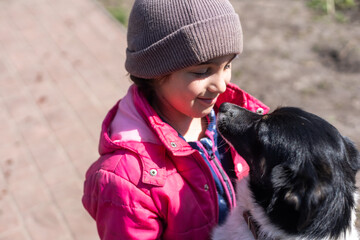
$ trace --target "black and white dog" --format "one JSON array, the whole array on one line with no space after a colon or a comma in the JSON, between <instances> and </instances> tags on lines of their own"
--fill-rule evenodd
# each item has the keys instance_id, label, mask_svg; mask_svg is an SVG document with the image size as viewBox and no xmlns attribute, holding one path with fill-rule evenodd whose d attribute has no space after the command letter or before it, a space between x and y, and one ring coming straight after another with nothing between
<instances>
[{"instance_id":1,"label":"black and white dog","mask_svg":"<svg viewBox=\"0 0 360 240\"><path fill-rule=\"evenodd\" d=\"M232 145L247 162L250 167L250 173L248 177L237 184L237 207L232 211L224 224L216 228L213 233L213 239L219 240L252 239L282 239L286 240L329 239L359 240L355 224L356 189L355 182L356 173L360 168L360 156L353 143L348 139L340 135L337 129L321 118L297 108L290 107L280 108L269 114L259 115L229 103L224 103L219 110L217 127L222 136Z\"/></svg>"}]
</instances>

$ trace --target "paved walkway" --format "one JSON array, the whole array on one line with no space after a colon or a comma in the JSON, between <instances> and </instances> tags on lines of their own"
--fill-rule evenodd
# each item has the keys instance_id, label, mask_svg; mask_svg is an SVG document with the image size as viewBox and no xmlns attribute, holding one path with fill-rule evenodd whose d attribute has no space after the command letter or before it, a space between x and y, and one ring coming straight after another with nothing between
<instances>
[{"instance_id":1,"label":"paved walkway","mask_svg":"<svg viewBox=\"0 0 360 240\"><path fill-rule=\"evenodd\" d=\"M130 83L124 70L125 36L125 29L115 21L93 0L0 0L0 240L51 240L98 239L95 224L85 211L81 205L82 187L85 172L88 167L97 157L97 144L101 121L107 111L125 92Z\"/></svg>"}]
</instances>

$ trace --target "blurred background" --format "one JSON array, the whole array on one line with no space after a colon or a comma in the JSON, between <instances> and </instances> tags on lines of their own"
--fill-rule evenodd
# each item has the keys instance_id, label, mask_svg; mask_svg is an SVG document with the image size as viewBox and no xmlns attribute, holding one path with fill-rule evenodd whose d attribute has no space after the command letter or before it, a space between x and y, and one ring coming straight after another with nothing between
<instances>
[{"instance_id":1,"label":"blurred background","mask_svg":"<svg viewBox=\"0 0 360 240\"><path fill-rule=\"evenodd\" d=\"M81 205L82 188L85 172L92 162L98 158L97 145L101 123L108 110L125 94L130 83L124 68L127 18L134 0L0 0L0 240L53 240L98 239L95 224ZM231 0L240 16L244 33L244 52L233 64L233 82L274 109L279 106L297 106L321 116L331 123L360 147L360 4L358 0Z\"/></svg>"}]
</instances>

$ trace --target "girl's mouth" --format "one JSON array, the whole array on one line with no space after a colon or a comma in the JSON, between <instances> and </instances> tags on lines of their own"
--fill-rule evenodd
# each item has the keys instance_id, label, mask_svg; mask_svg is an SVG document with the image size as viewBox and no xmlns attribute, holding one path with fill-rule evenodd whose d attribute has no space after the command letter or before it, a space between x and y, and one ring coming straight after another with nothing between
<instances>
[{"instance_id":1,"label":"girl's mouth","mask_svg":"<svg viewBox=\"0 0 360 240\"><path fill-rule=\"evenodd\" d=\"M213 98L198 98L201 102L207 105L212 105L216 103L217 97Z\"/></svg>"}]
</instances>

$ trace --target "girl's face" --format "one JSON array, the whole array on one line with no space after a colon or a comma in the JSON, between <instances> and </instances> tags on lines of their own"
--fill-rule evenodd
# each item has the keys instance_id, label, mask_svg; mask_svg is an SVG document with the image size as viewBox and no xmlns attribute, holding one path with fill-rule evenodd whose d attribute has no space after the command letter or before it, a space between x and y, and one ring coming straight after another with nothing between
<instances>
[{"instance_id":1,"label":"girl's face","mask_svg":"<svg viewBox=\"0 0 360 240\"><path fill-rule=\"evenodd\" d=\"M155 107L167 121L175 121L190 120L193 118L201 118L209 114L215 103L219 94L223 93L226 89L227 84L230 82L231 76L231 62L234 58L236 56L232 54L216 58L203 63L180 70L169 75L156 89L156 94Z\"/></svg>"}]
</instances>

